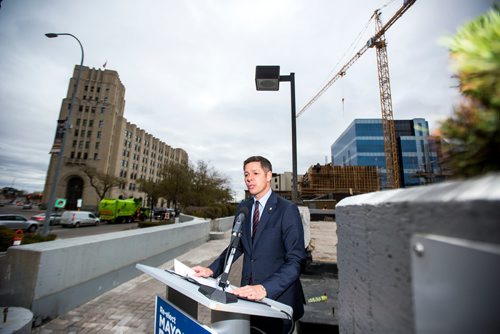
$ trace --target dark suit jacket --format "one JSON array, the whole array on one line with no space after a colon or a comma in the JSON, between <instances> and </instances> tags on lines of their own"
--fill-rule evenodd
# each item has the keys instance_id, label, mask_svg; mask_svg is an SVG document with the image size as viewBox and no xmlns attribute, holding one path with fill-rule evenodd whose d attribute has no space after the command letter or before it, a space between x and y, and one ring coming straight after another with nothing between
<instances>
[{"instance_id":1,"label":"dark suit jacket","mask_svg":"<svg viewBox=\"0 0 500 334\"><path fill-rule=\"evenodd\" d=\"M306 258L303 229L299 211L295 204L279 196L273 192L269 198L263 211L253 242L252 241L250 228L252 219L251 214L247 217L242 229L240 244L234 256L233 262L244 253L242 273L241 286L262 284L267 292L267 297L279 301L292 307L294 321L303 316L305 299L299 277ZM222 253L209 267L214 273L213 277L217 277L222 273L227 250L227 247ZM244 206L250 213L252 212L253 198L241 202L236 213Z\"/></svg>"}]
</instances>

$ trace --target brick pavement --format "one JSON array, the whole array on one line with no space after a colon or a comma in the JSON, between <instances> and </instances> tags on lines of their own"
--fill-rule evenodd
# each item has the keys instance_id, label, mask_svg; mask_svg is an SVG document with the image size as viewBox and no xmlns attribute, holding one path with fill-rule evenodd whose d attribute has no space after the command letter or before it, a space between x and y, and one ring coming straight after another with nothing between
<instances>
[{"instance_id":1,"label":"brick pavement","mask_svg":"<svg viewBox=\"0 0 500 334\"><path fill-rule=\"evenodd\" d=\"M146 274L143 274L119 286L51 321L33 329L31 333L40 334L87 333L114 334L118 333L129 334L153 333L154 327L155 295L165 296L165 285ZM336 259L336 225L332 222L311 222L311 239L314 239L315 248L313 252L313 259L319 259L325 261ZM193 266L197 264L208 265L228 244L231 233L227 232L224 239L212 240L189 251L177 258L188 266ZM241 258L233 266L230 278L232 284L239 285L239 275L241 271ZM203 306L199 306L198 319L202 324L210 325L210 311ZM159 267L167 269L173 268L173 261L168 261Z\"/></svg>"}]
</instances>

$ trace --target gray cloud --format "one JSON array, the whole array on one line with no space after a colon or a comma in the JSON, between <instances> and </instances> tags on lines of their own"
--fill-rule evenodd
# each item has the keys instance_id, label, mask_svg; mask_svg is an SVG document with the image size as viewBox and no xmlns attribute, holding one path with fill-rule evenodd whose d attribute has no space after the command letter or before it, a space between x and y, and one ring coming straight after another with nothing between
<instances>
[{"instance_id":1,"label":"gray cloud","mask_svg":"<svg viewBox=\"0 0 500 334\"><path fill-rule=\"evenodd\" d=\"M257 1L223 0L217 1L45 0L6 0L0 10L0 107L2 120L0 126L0 187L14 184L28 190L42 190L58 114L74 65L79 62L80 52L77 43L70 38L46 39L45 32L71 32L81 40L85 49L85 65L98 68L107 61L107 68L116 70L126 88L125 118L172 146L186 149L192 161L204 160L231 178L237 198L244 196L240 164L248 155L265 154L272 160L276 172L291 171L290 89L288 83L283 83L280 92L257 92L253 81L255 65L278 64L284 74L295 72L298 110L339 68L334 66L343 64L361 44L345 54L375 9L388 1L307 1L303 0ZM491 1L447 0L419 0L387 33L391 80L395 118L425 117L435 128L438 121L449 115L456 96L448 65L447 50L437 42L443 34L452 34L458 26L482 13L491 5ZM297 120L299 173L304 173L310 165L329 159L331 144L354 118L380 118L375 51L370 49L353 66L345 77L328 90L308 111ZM383 20L389 18L402 2L397 0L384 10ZM375 31L372 23L359 41L363 43Z\"/></svg>"}]
</instances>

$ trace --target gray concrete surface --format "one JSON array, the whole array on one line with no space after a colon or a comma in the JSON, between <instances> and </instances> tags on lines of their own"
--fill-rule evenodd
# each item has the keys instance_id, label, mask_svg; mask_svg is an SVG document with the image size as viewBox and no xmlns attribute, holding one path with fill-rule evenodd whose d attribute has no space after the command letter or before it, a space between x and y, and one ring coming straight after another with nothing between
<instances>
[{"instance_id":1,"label":"gray concrete surface","mask_svg":"<svg viewBox=\"0 0 500 334\"><path fill-rule=\"evenodd\" d=\"M143 274L117 287L53 320L33 329L32 333L44 334L79 333L152 333L154 326L155 295L165 296L166 288L162 283L145 274ZM335 251L336 247L335 224L331 222L311 222L311 239L316 240L316 246L313 252L313 258L320 258L324 261L332 259L333 254L336 260ZM211 240L181 255L177 259L190 266L198 264L207 265L229 244L230 232L226 232L224 239ZM232 284L239 285L241 268L241 259L235 263L231 272L230 280ZM210 311L200 305L198 313L198 319L202 324L210 325ZM165 268L173 268L173 261L169 261L158 267Z\"/></svg>"},{"instance_id":2,"label":"gray concrete surface","mask_svg":"<svg viewBox=\"0 0 500 334\"><path fill-rule=\"evenodd\" d=\"M336 215L338 227L338 271L340 311L339 315L340 331L344 333L416 333L414 300L418 299L412 286L415 276L411 267L411 257L414 252L411 242L412 236L429 234L496 245L500 245L500 226L499 222L500 194L500 173L462 181L445 182L431 185L370 193L345 198L336 205ZM450 270L450 278L443 286L428 294L437 301L446 293L457 279L454 271ZM437 311L434 318L439 322L443 320ZM457 332L446 330L446 323L440 332L453 333ZM470 307L469 300L463 300L465 309ZM451 260L451 255L450 260L441 264L448 268ZM425 284L431 285L434 278L429 278ZM453 301L447 301L449 307L455 306ZM488 310L488 304L484 303L481 307ZM429 268L425 267L425 272L429 272ZM467 267L462 263L465 272ZM456 316L457 320L464 317Z\"/></svg>"},{"instance_id":3,"label":"gray concrete surface","mask_svg":"<svg viewBox=\"0 0 500 334\"><path fill-rule=\"evenodd\" d=\"M190 222L110 233L104 234L10 247L7 252L7 264L0 277L0 306L18 306L28 308L33 312L36 324L61 315L126 282L140 274L135 267L137 261L152 266L158 266L207 241L209 237L210 227L207 220L195 219Z\"/></svg>"}]
</instances>

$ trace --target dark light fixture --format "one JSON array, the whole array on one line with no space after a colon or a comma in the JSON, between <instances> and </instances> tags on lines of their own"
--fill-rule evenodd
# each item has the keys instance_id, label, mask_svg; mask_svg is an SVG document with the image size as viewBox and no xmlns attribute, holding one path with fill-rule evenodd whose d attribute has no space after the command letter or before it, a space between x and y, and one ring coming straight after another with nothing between
<instances>
[{"instance_id":1,"label":"dark light fixture","mask_svg":"<svg viewBox=\"0 0 500 334\"><path fill-rule=\"evenodd\" d=\"M255 80L256 86L257 91L279 91L280 73L280 66L256 66Z\"/></svg>"},{"instance_id":2,"label":"dark light fixture","mask_svg":"<svg viewBox=\"0 0 500 334\"><path fill-rule=\"evenodd\" d=\"M256 66L255 78L256 88L259 91L279 91L279 82L290 82L291 98L291 116L292 138L292 201L298 204L298 185L297 162L296 124L296 113L295 90L295 85L294 74L293 72L288 75L280 76L280 66Z\"/></svg>"}]
</instances>

